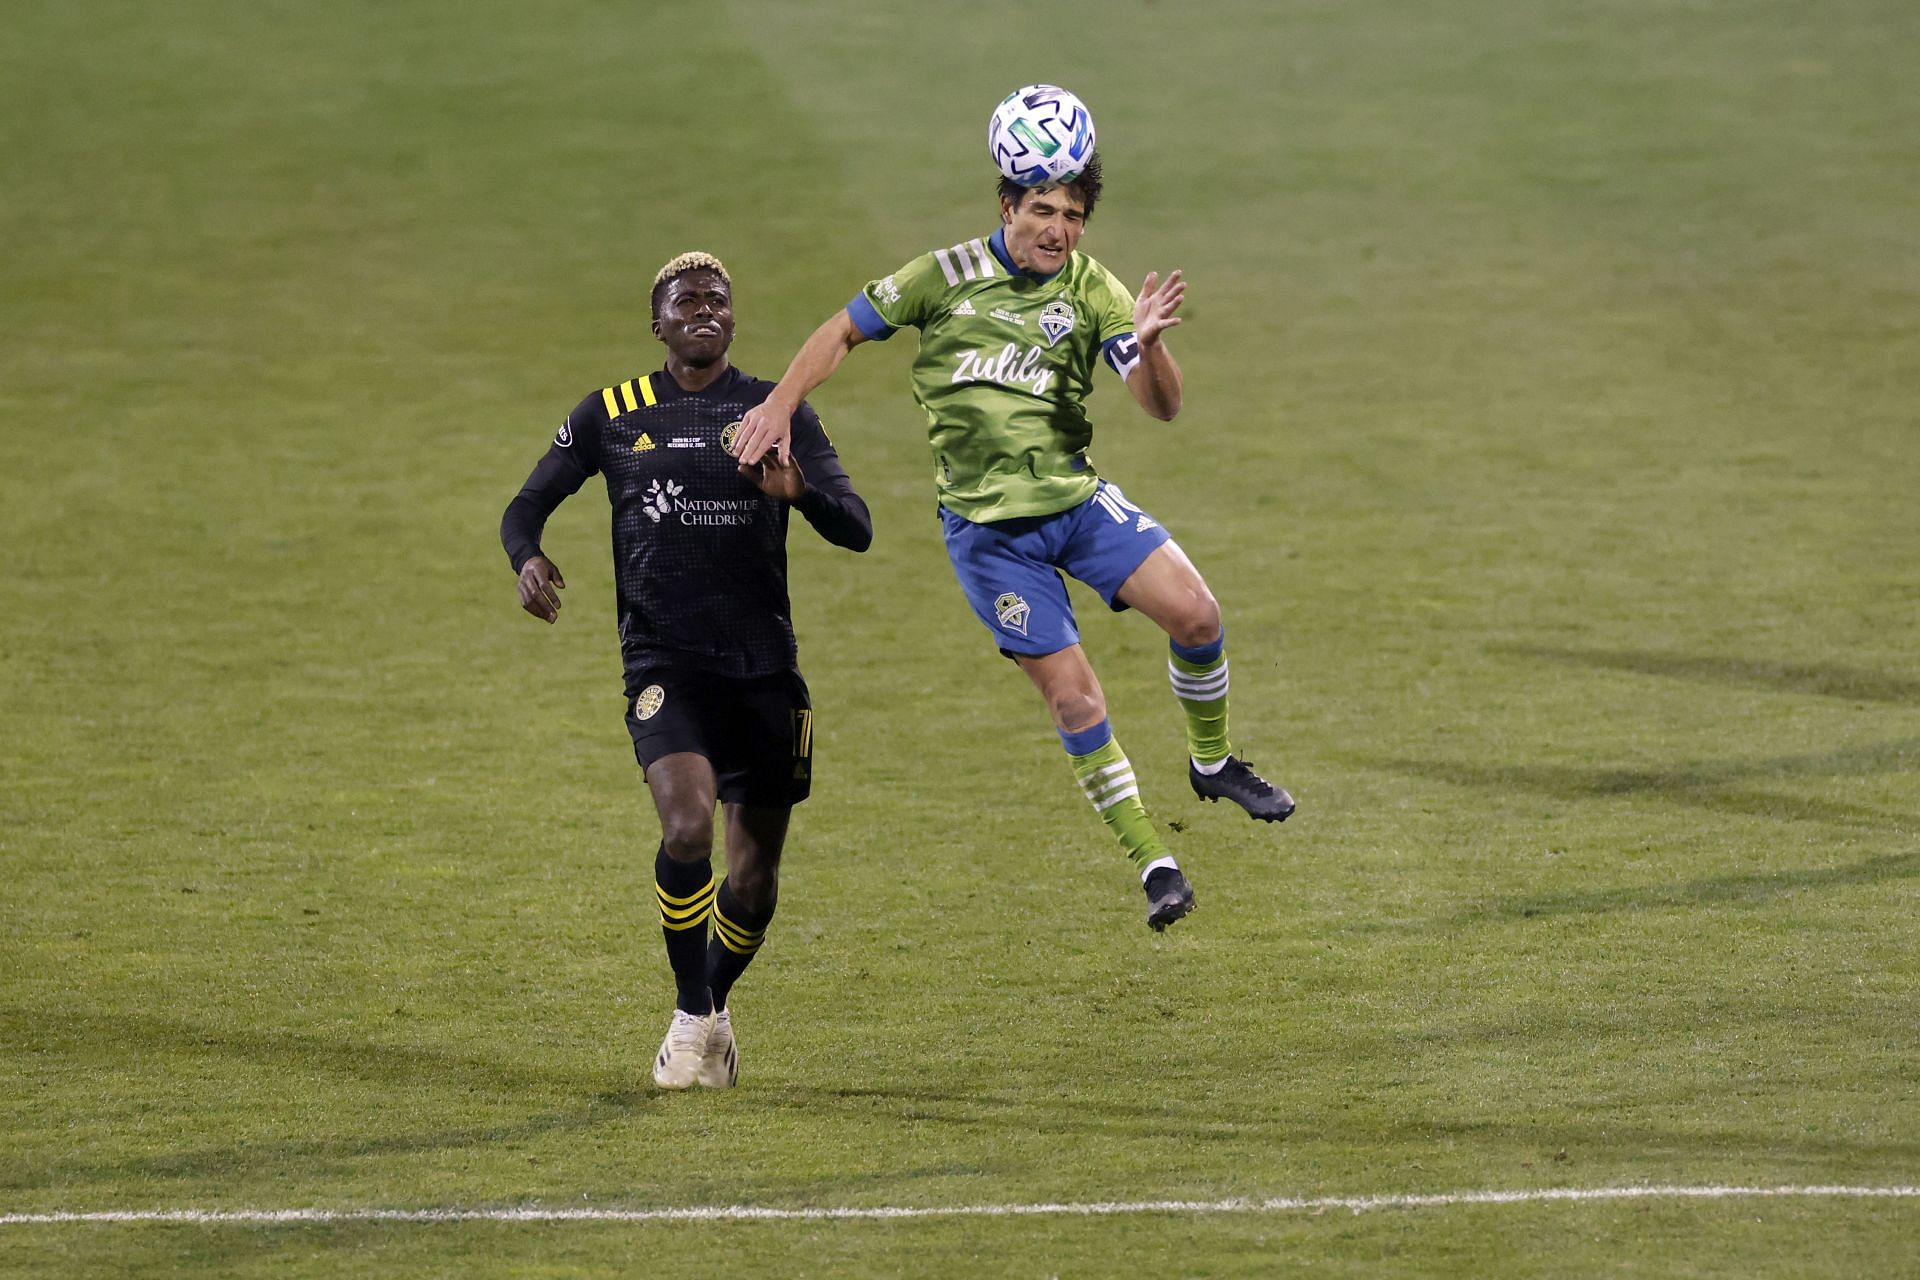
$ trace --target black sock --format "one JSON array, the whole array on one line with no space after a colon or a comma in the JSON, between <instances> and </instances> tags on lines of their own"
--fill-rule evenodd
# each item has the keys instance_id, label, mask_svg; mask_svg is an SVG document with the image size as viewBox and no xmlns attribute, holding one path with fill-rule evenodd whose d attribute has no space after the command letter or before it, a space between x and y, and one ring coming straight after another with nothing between
<instances>
[{"instance_id":1,"label":"black sock","mask_svg":"<svg viewBox=\"0 0 1920 1280\"><path fill-rule=\"evenodd\" d=\"M677 985L677 1008L703 1016L714 1008L707 989L706 972L707 924L714 902L714 878L709 860L682 863L670 857L662 843L656 855L656 890L666 948Z\"/></svg>"},{"instance_id":2,"label":"black sock","mask_svg":"<svg viewBox=\"0 0 1920 1280\"><path fill-rule=\"evenodd\" d=\"M764 940L766 928L775 914L772 906L760 913L747 910L733 894L730 882L722 881L714 902L714 933L706 952L706 984L710 988L714 1009L725 1009L731 987L751 962Z\"/></svg>"}]
</instances>

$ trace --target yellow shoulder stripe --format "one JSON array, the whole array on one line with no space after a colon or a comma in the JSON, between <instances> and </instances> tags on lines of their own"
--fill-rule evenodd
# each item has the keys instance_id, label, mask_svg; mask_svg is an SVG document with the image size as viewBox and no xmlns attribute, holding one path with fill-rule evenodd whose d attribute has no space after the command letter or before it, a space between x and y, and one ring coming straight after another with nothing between
<instances>
[{"instance_id":1,"label":"yellow shoulder stripe","mask_svg":"<svg viewBox=\"0 0 1920 1280\"><path fill-rule=\"evenodd\" d=\"M610 419L618 417L624 412L635 412L643 404L647 407L654 407L657 403L657 398L649 375L603 388L602 395Z\"/></svg>"}]
</instances>

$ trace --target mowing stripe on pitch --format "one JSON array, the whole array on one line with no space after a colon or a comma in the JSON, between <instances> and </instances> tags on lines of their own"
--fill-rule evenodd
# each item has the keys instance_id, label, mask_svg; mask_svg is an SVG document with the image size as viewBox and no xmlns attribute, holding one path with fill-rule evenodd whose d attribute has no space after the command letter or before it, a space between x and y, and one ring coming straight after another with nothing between
<instances>
[{"instance_id":1,"label":"mowing stripe on pitch","mask_svg":"<svg viewBox=\"0 0 1920 1280\"><path fill-rule=\"evenodd\" d=\"M1220 1213L1441 1208L1455 1206L1658 1200L1714 1200L1757 1198L1920 1199L1920 1186L1807 1185L1803 1186L1651 1185L1360 1196L1287 1197L1198 1201L1181 1200L940 1206L776 1208L739 1205L668 1208L453 1207L426 1209L167 1209L25 1213L0 1213L0 1226L99 1223L237 1225L380 1223L531 1222L612 1222L885 1220L972 1217L1109 1216L1143 1214Z\"/></svg>"}]
</instances>

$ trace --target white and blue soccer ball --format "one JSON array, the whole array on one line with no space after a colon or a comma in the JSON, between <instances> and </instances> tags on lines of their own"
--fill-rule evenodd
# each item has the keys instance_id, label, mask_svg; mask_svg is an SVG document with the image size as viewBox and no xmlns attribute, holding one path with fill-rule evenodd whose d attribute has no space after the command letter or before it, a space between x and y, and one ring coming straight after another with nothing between
<instances>
[{"instance_id":1,"label":"white and blue soccer ball","mask_svg":"<svg viewBox=\"0 0 1920 1280\"><path fill-rule=\"evenodd\" d=\"M1006 97L993 112L988 133L989 151L1001 174L1015 182L1030 187L1068 183L1078 177L1093 155L1096 137L1092 117L1083 103L1071 92L1055 85L1037 84L1021 88Z\"/></svg>"}]
</instances>

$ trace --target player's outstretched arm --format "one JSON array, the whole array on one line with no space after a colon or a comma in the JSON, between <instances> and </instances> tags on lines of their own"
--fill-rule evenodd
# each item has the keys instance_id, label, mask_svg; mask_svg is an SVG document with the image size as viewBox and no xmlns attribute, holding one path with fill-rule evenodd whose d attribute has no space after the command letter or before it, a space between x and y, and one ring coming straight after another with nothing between
<instances>
[{"instance_id":1,"label":"player's outstretched arm","mask_svg":"<svg viewBox=\"0 0 1920 1280\"><path fill-rule=\"evenodd\" d=\"M1158 420L1171 421L1182 406L1183 382L1181 371L1164 340L1166 331L1183 323L1177 312L1184 298L1186 286L1180 270L1174 270L1163 281L1152 271L1145 279L1134 308L1135 335L1140 346L1140 359L1127 380L1128 389L1143 409Z\"/></svg>"},{"instance_id":2,"label":"player's outstretched arm","mask_svg":"<svg viewBox=\"0 0 1920 1280\"><path fill-rule=\"evenodd\" d=\"M737 440L737 455L743 464L757 464L770 449L787 450L791 437L791 418L803 400L830 377L853 347L867 340L844 308L820 326L803 345L768 399L745 414Z\"/></svg>"}]
</instances>

